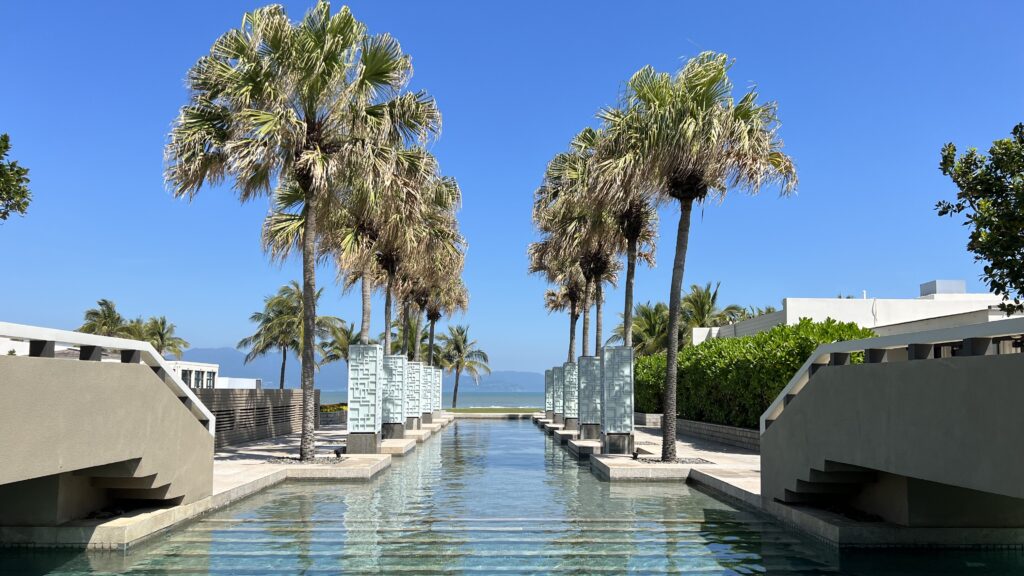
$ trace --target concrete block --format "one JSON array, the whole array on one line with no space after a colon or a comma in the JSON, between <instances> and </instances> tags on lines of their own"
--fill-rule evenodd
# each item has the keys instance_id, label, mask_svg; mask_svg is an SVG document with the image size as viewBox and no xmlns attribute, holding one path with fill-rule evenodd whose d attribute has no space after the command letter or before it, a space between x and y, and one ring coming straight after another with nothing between
<instances>
[{"instance_id":1,"label":"concrete block","mask_svg":"<svg viewBox=\"0 0 1024 576\"><path fill-rule=\"evenodd\" d=\"M346 454L377 454L380 450L381 437L380 433L368 433L350 432L347 436Z\"/></svg>"},{"instance_id":2,"label":"concrete block","mask_svg":"<svg viewBox=\"0 0 1024 576\"><path fill-rule=\"evenodd\" d=\"M382 438L385 440L399 440L404 439L405 429L404 423L384 423L382 426Z\"/></svg>"}]
</instances>

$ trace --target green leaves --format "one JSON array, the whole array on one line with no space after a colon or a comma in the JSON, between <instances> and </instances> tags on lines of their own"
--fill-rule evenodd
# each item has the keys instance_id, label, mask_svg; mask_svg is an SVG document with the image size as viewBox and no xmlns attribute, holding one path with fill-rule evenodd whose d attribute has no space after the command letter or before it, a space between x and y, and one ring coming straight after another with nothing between
<instances>
[{"instance_id":1,"label":"green leaves","mask_svg":"<svg viewBox=\"0 0 1024 576\"><path fill-rule=\"evenodd\" d=\"M28 175L28 169L20 166L16 161L6 161L5 159L10 149L10 142L8 134L0 134L0 221L7 220L12 213L25 214L31 200L31 193L28 187L29 180Z\"/></svg>"},{"instance_id":2,"label":"green leaves","mask_svg":"<svg viewBox=\"0 0 1024 576\"><path fill-rule=\"evenodd\" d=\"M957 159L956 148L951 142L942 148L940 166L942 173L950 177L959 189L955 202L939 201L935 206L939 216L964 215L964 225L971 229L967 248L975 255L975 260L985 262L982 276L992 291L1004 297L1001 308L1008 313L1024 312L1024 213L1024 123L1013 127L1011 138L994 141L987 157L972 148Z\"/></svg>"},{"instance_id":3,"label":"green leaves","mask_svg":"<svg viewBox=\"0 0 1024 576\"><path fill-rule=\"evenodd\" d=\"M834 342L874 337L873 331L830 319L820 322L801 319L797 325L781 325L750 337L711 339L699 345L682 349L679 354L677 400L681 418L748 428L757 428L761 414L777 396L818 345ZM635 365L635 395L637 410L645 412L661 412L665 376L665 354L639 357ZM852 355L851 363L863 362L863 353Z\"/></svg>"}]
</instances>

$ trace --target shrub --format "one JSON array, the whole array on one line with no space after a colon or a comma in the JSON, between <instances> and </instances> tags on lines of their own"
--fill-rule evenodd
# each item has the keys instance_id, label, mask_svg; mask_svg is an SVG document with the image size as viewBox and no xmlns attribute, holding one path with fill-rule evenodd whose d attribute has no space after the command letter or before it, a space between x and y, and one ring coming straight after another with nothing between
<instances>
[{"instance_id":1,"label":"shrub","mask_svg":"<svg viewBox=\"0 0 1024 576\"><path fill-rule=\"evenodd\" d=\"M781 325L755 335L737 338L711 339L697 346L684 348L679 354L677 400L679 417L706 422L757 429L760 417L818 345L834 342L872 337L874 333L853 323L843 323L830 319L820 323L802 318L797 325ZM660 412L665 368L665 356L640 357L636 362L635 391L637 411ZM852 363L862 362L863 354L859 353L851 356Z\"/></svg>"},{"instance_id":2,"label":"shrub","mask_svg":"<svg viewBox=\"0 0 1024 576\"><path fill-rule=\"evenodd\" d=\"M666 357L664 353L638 357L634 366L634 411L645 413L661 413L662 409L666 364Z\"/></svg>"},{"instance_id":3,"label":"shrub","mask_svg":"<svg viewBox=\"0 0 1024 576\"><path fill-rule=\"evenodd\" d=\"M334 404L320 404L320 413L327 413L343 411L348 411L348 403L336 403Z\"/></svg>"}]
</instances>

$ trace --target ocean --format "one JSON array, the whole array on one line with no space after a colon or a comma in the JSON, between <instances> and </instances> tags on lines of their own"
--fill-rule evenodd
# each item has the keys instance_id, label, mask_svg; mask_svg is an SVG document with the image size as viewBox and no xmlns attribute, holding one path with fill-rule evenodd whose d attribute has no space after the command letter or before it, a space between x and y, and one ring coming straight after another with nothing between
<instances>
[{"instance_id":1,"label":"ocean","mask_svg":"<svg viewBox=\"0 0 1024 576\"><path fill-rule=\"evenodd\" d=\"M483 392L470 389L463 389L460 385L459 398L459 408L507 407L526 408L542 408L544 400L543 392ZM347 402L347 391L321 391L321 404ZM451 407L452 394L451 390L445 390L443 404L446 409Z\"/></svg>"}]
</instances>

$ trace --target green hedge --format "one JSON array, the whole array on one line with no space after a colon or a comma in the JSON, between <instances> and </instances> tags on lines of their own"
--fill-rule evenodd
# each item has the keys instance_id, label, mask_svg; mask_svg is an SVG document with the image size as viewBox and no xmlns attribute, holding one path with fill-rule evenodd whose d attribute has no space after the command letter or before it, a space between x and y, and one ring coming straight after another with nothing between
<instances>
[{"instance_id":1,"label":"green hedge","mask_svg":"<svg viewBox=\"0 0 1024 576\"><path fill-rule=\"evenodd\" d=\"M666 364L666 357L664 353L638 357L635 362L634 373L634 410L643 413L661 413L663 409L663 398Z\"/></svg>"},{"instance_id":2,"label":"green hedge","mask_svg":"<svg viewBox=\"0 0 1024 576\"><path fill-rule=\"evenodd\" d=\"M802 318L797 325L782 325L752 336L736 338L711 339L697 346L687 347L680 351L678 365L677 410L681 418L748 428L758 428L760 415L777 396L800 367L820 344L871 337L875 334L852 323L841 323L830 319L817 323ZM639 358L636 363L635 386L637 411L661 412L661 399L665 370L664 355ZM854 354L851 361L857 363L862 362L862 354Z\"/></svg>"}]
</instances>

